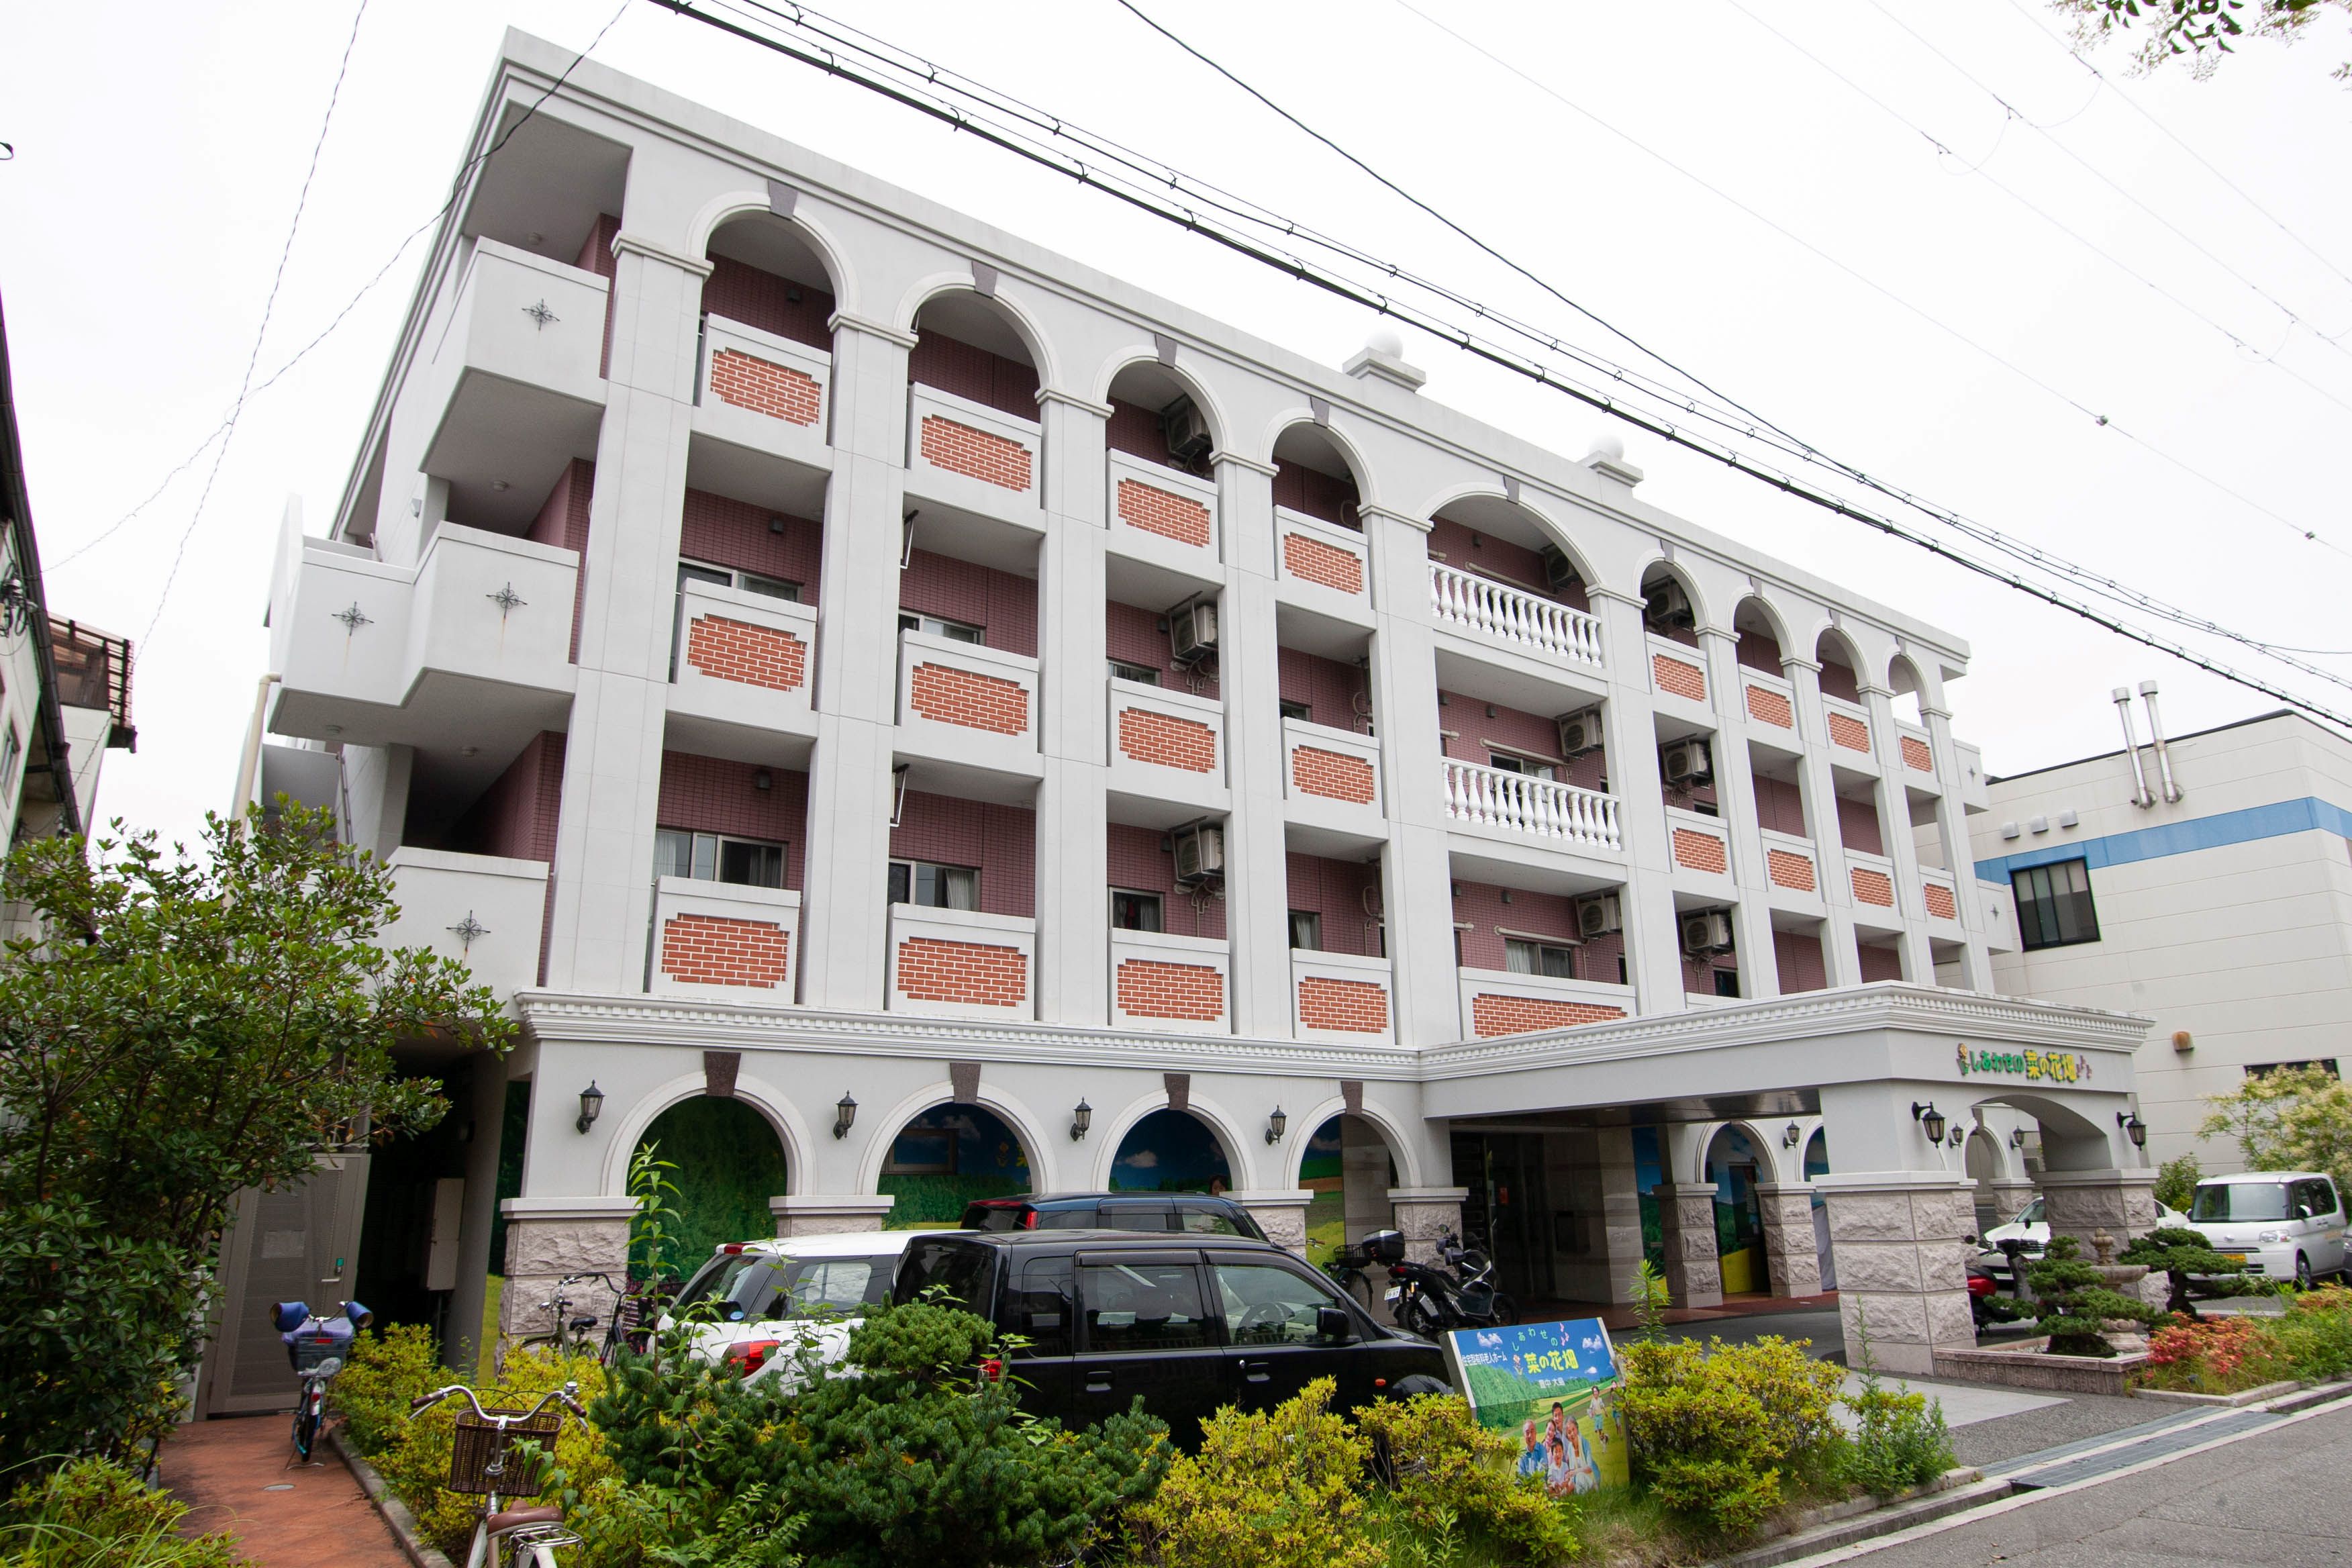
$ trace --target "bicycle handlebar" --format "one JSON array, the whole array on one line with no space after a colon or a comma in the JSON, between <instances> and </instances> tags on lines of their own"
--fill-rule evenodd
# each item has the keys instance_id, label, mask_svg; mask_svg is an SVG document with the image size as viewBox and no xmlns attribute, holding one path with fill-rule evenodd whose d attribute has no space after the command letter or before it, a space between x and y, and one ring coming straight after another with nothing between
<instances>
[{"instance_id":1,"label":"bicycle handlebar","mask_svg":"<svg viewBox=\"0 0 2352 1568\"><path fill-rule=\"evenodd\" d=\"M529 1410L519 1415L510 1412L495 1414L484 1408L474 1390L465 1385L452 1384L417 1396L411 1401L412 1416L433 1405L453 1397L462 1395L478 1418L502 1427L528 1420L537 1415L551 1403L559 1402L584 1422L587 1415L578 1401L576 1382L569 1381L559 1388L550 1390Z\"/></svg>"}]
</instances>

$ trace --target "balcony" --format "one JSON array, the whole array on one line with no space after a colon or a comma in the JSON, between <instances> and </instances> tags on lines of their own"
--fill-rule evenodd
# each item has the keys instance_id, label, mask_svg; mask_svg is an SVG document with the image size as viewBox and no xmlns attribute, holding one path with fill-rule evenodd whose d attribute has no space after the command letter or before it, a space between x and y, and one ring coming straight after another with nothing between
<instances>
[{"instance_id":1,"label":"balcony","mask_svg":"<svg viewBox=\"0 0 2352 1568\"><path fill-rule=\"evenodd\" d=\"M1883 931L1899 930L1902 919L1895 896L1893 861L1887 858L1850 849L1844 852L1856 922Z\"/></svg>"},{"instance_id":2,"label":"balcony","mask_svg":"<svg viewBox=\"0 0 2352 1568\"><path fill-rule=\"evenodd\" d=\"M393 878L398 917L382 930L378 941L386 947L421 947L468 965L476 983L490 986L502 1000L538 983L549 871L544 862L439 851L405 846L395 848L384 862Z\"/></svg>"},{"instance_id":3,"label":"balcony","mask_svg":"<svg viewBox=\"0 0 2352 1568\"><path fill-rule=\"evenodd\" d=\"M1230 952L1227 941L1115 929L1110 934L1111 1025L1116 1027L1203 1034L1229 1034Z\"/></svg>"},{"instance_id":4,"label":"balcony","mask_svg":"<svg viewBox=\"0 0 2352 1568\"><path fill-rule=\"evenodd\" d=\"M1596 671L1605 667L1600 618L1525 591L1437 563L1431 563L1432 614L1439 627L1458 630L1480 641L1543 659L1585 666Z\"/></svg>"},{"instance_id":5,"label":"balcony","mask_svg":"<svg viewBox=\"0 0 2352 1568\"><path fill-rule=\"evenodd\" d=\"M561 727L576 676L569 656L579 557L571 551L444 522L426 543L422 560L413 568L385 563L350 545L305 538L292 525L281 538L270 597L271 661L285 678L270 716L275 732L367 743L447 744L457 729L509 736L515 729Z\"/></svg>"},{"instance_id":6,"label":"balcony","mask_svg":"<svg viewBox=\"0 0 2352 1568\"><path fill-rule=\"evenodd\" d=\"M822 470L831 467L827 443L831 358L827 352L718 316L707 316L703 323L703 341L695 394L693 433L740 454L754 454ZM756 494L763 487L742 472L743 458L711 449L698 451L698 478L730 494Z\"/></svg>"},{"instance_id":7,"label":"balcony","mask_svg":"<svg viewBox=\"0 0 2352 1568\"><path fill-rule=\"evenodd\" d=\"M1726 887L1730 883L1728 831L1722 819L1671 805L1665 809L1672 859L1678 881L1695 877Z\"/></svg>"},{"instance_id":8,"label":"balcony","mask_svg":"<svg viewBox=\"0 0 2352 1568\"><path fill-rule=\"evenodd\" d=\"M447 322L434 339L416 404L433 422L419 468L450 482L460 513L499 527L522 528L572 458L593 456L606 393L601 368L609 286L603 278L488 238L478 239Z\"/></svg>"},{"instance_id":9,"label":"balcony","mask_svg":"<svg viewBox=\"0 0 2352 1568\"><path fill-rule=\"evenodd\" d=\"M1205 813L1230 810L1230 795L1226 786L1223 704L1182 690L1112 678L1108 680L1107 746L1110 789L1140 797L1167 799Z\"/></svg>"},{"instance_id":10,"label":"balcony","mask_svg":"<svg viewBox=\"0 0 2352 1568\"><path fill-rule=\"evenodd\" d=\"M1828 734L1837 765L1875 772L1875 762L1870 714L1865 707L1824 694L1822 700L1826 716Z\"/></svg>"},{"instance_id":11,"label":"balcony","mask_svg":"<svg viewBox=\"0 0 2352 1568\"><path fill-rule=\"evenodd\" d=\"M1985 914L1984 931L1987 952L1994 953L2014 952L2020 949L2020 936L2014 910L2014 891L2011 883L1979 880L1974 883Z\"/></svg>"},{"instance_id":12,"label":"balcony","mask_svg":"<svg viewBox=\"0 0 2352 1568\"><path fill-rule=\"evenodd\" d=\"M1961 802L1964 812L1972 814L1989 810L1989 800L1980 749L1969 743L1955 741L1953 746L1961 781Z\"/></svg>"},{"instance_id":13,"label":"balcony","mask_svg":"<svg viewBox=\"0 0 2352 1568\"><path fill-rule=\"evenodd\" d=\"M1371 625L1370 569L1367 542L1360 532L1278 506L1275 510L1277 592L1292 603L1362 626Z\"/></svg>"},{"instance_id":14,"label":"balcony","mask_svg":"<svg viewBox=\"0 0 2352 1568\"><path fill-rule=\"evenodd\" d=\"M798 928L802 900L799 891L719 882L708 879L663 876L656 883L655 916L656 944L649 988L654 994L705 996L786 1005L795 1000Z\"/></svg>"},{"instance_id":15,"label":"balcony","mask_svg":"<svg viewBox=\"0 0 2352 1568\"><path fill-rule=\"evenodd\" d=\"M673 714L717 724L814 734L810 681L818 616L814 608L768 595L707 583L688 582L679 588L678 624L669 708Z\"/></svg>"},{"instance_id":16,"label":"balcony","mask_svg":"<svg viewBox=\"0 0 2352 1568\"><path fill-rule=\"evenodd\" d=\"M1041 426L922 384L909 385L907 493L968 517L1008 522L1031 531L1043 531Z\"/></svg>"},{"instance_id":17,"label":"balcony","mask_svg":"<svg viewBox=\"0 0 2352 1568\"><path fill-rule=\"evenodd\" d=\"M1461 1026L1464 1039L1475 1039L1560 1028L1624 1017L1637 1011L1633 986L1524 973L1464 968L1459 971Z\"/></svg>"},{"instance_id":18,"label":"balcony","mask_svg":"<svg viewBox=\"0 0 2352 1568\"><path fill-rule=\"evenodd\" d=\"M1620 854L1623 847L1619 819L1619 804L1616 797L1549 780L1446 758L1444 763L1445 794L1449 818L1473 826L1536 838L1580 853Z\"/></svg>"},{"instance_id":19,"label":"balcony","mask_svg":"<svg viewBox=\"0 0 2352 1568\"><path fill-rule=\"evenodd\" d=\"M1712 721L1705 655L1698 649L1651 633L1647 639L1654 690L1659 709L1704 716Z\"/></svg>"},{"instance_id":20,"label":"balcony","mask_svg":"<svg viewBox=\"0 0 2352 1568\"><path fill-rule=\"evenodd\" d=\"M1768 744L1777 744L1792 751L1799 748L1795 713L1795 694L1792 683L1780 677L1744 667L1739 669L1744 709L1750 723L1759 729L1755 738Z\"/></svg>"},{"instance_id":21,"label":"balcony","mask_svg":"<svg viewBox=\"0 0 2352 1568\"><path fill-rule=\"evenodd\" d=\"M1041 777L1037 729L1038 660L1028 657L908 630L901 630L897 714L902 735L911 746L942 761Z\"/></svg>"},{"instance_id":22,"label":"balcony","mask_svg":"<svg viewBox=\"0 0 2352 1568\"><path fill-rule=\"evenodd\" d=\"M1219 493L1215 483L1115 449L1108 454L1107 511L1114 551L1196 575L1213 571L1221 558Z\"/></svg>"},{"instance_id":23,"label":"balcony","mask_svg":"<svg viewBox=\"0 0 2352 1568\"><path fill-rule=\"evenodd\" d=\"M1378 744L1370 736L1287 717L1283 721L1286 813L1293 818L1342 831L1381 837L1387 832L1382 812Z\"/></svg>"},{"instance_id":24,"label":"balcony","mask_svg":"<svg viewBox=\"0 0 2352 1568\"><path fill-rule=\"evenodd\" d=\"M895 903L889 913L887 1005L889 1011L932 1016L1011 1020L1034 1017L1034 919Z\"/></svg>"},{"instance_id":25,"label":"balcony","mask_svg":"<svg viewBox=\"0 0 2352 1568\"><path fill-rule=\"evenodd\" d=\"M1952 874L1936 868L1924 867L1920 869L1922 901L1931 929L1941 936L1957 936L1962 933L1958 905L1958 885Z\"/></svg>"},{"instance_id":26,"label":"balcony","mask_svg":"<svg viewBox=\"0 0 2352 1568\"><path fill-rule=\"evenodd\" d=\"M1812 840L1764 828L1759 834L1764 853L1769 901L1776 907L1812 913L1822 913L1822 900L1819 857Z\"/></svg>"},{"instance_id":27,"label":"balcony","mask_svg":"<svg viewBox=\"0 0 2352 1568\"><path fill-rule=\"evenodd\" d=\"M1388 959L1295 949L1291 952L1293 1030L1298 1038L1353 1044L1386 1043L1393 1038L1391 965Z\"/></svg>"}]
</instances>

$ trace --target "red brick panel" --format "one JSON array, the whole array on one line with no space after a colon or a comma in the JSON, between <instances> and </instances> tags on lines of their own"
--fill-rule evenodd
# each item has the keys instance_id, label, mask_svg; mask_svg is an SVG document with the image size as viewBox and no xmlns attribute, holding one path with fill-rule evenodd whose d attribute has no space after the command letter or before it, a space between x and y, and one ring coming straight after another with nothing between
<instances>
[{"instance_id":1,"label":"red brick panel","mask_svg":"<svg viewBox=\"0 0 2352 1568\"><path fill-rule=\"evenodd\" d=\"M1850 869L1853 896L1859 902L1891 909L1895 902L1891 879L1884 873L1872 868L1855 868Z\"/></svg>"},{"instance_id":2,"label":"red brick panel","mask_svg":"<svg viewBox=\"0 0 2352 1568\"><path fill-rule=\"evenodd\" d=\"M1654 680L1659 689L1695 702L1705 703L1707 700L1705 670L1701 666L1665 655L1653 652Z\"/></svg>"},{"instance_id":3,"label":"red brick panel","mask_svg":"<svg viewBox=\"0 0 2352 1568\"><path fill-rule=\"evenodd\" d=\"M797 370L763 360L730 348L714 354L710 369L711 391L723 402L803 426L815 425L820 412L820 387L813 378Z\"/></svg>"},{"instance_id":4,"label":"red brick panel","mask_svg":"<svg viewBox=\"0 0 2352 1568\"><path fill-rule=\"evenodd\" d=\"M1678 867L1717 874L1727 874L1727 845L1721 837L1700 830L1677 827L1673 830L1673 844L1675 862Z\"/></svg>"},{"instance_id":5,"label":"red brick panel","mask_svg":"<svg viewBox=\"0 0 2352 1568\"><path fill-rule=\"evenodd\" d=\"M1298 532L1285 533L1282 542L1284 568L1290 574L1351 595L1364 592L1363 559L1349 552Z\"/></svg>"},{"instance_id":6,"label":"red brick panel","mask_svg":"<svg viewBox=\"0 0 2352 1568\"><path fill-rule=\"evenodd\" d=\"M806 646L789 632L721 616L699 616L689 624L685 652L688 662L703 675L784 692L798 689L804 682Z\"/></svg>"},{"instance_id":7,"label":"red brick panel","mask_svg":"<svg viewBox=\"0 0 2352 1568\"><path fill-rule=\"evenodd\" d=\"M1843 748L1866 752L1872 749L1868 724L1844 714L1831 711L1827 716L1829 734L1833 743Z\"/></svg>"},{"instance_id":8,"label":"red brick panel","mask_svg":"<svg viewBox=\"0 0 2352 1568\"><path fill-rule=\"evenodd\" d=\"M1385 986L1377 983L1338 979L1321 976L1307 976L1297 981L1297 999L1300 1022L1307 1027L1335 1032L1374 1034L1385 1033L1389 1024L1388 994Z\"/></svg>"},{"instance_id":9,"label":"red brick panel","mask_svg":"<svg viewBox=\"0 0 2352 1568\"><path fill-rule=\"evenodd\" d=\"M1909 735L1899 738L1903 758L1908 768L1925 773L1932 773L1934 769L1933 754L1928 742Z\"/></svg>"},{"instance_id":10,"label":"red brick panel","mask_svg":"<svg viewBox=\"0 0 2352 1568\"><path fill-rule=\"evenodd\" d=\"M1118 741L1121 752L1137 761L1178 768L1198 773L1207 773L1216 767L1216 731L1206 724L1139 708L1123 709L1118 717Z\"/></svg>"},{"instance_id":11,"label":"red brick panel","mask_svg":"<svg viewBox=\"0 0 2352 1568\"><path fill-rule=\"evenodd\" d=\"M926 662L917 665L910 680L910 702L917 711L936 721L1013 735L1026 734L1029 727L1028 691L1018 682L951 667Z\"/></svg>"},{"instance_id":12,"label":"red brick panel","mask_svg":"<svg viewBox=\"0 0 2352 1568\"><path fill-rule=\"evenodd\" d=\"M1003 1007L1024 1006L1028 999L1027 957L1019 948L912 936L899 944L897 969L897 989L909 999Z\"/></svg>"},{"instance_id":13,"label":"red brick panel","mask_svg":"<svg viewBox=\"0 0 2352 1568\"><path fill-rule=\"evenodd\" d=\"M1194 546L1206 546L1210 543L1212 521L1211 510L1196 500L1134 479L1122 478L1117 490L1117 512L1121 519L1136 528Z\"/></svg>"},{"instance_id":14,"label":"red brick panel","mask_svg":"<svg viewBox=\"0 0 2352 1568\"><path fill-rule=\"evenodd\" d=\"M1817 890L1813 860L1804 855L1775 848L1767 850L1768 872L1770 882L1775 886L1810 893Z\"/></svg>"},{"instance_id":15,"label":"red brick panel","mask_svg":"<svg viewBox=\"0 0 2352 1568\"><path fill-rule=\"evenodd\" d=\"M1929 917L1955 921L1958 918L1954 889L1937 883L1928 882L1923 884L1924 903Z\"/></svg>"},{"instance_id":16,"label":"red brick panel","mask_svg":"<svg viewBox=\"0 0 2352 1568\"><path fill-rule=\"evenodd\" d=\"M1033 482L1033 454L1021 443L935 415L926 415L920 426L920 453L932 465L1017 492L1029 490Z\"/></svg>"},{"instance_id":17,"label":"red brick panel","mask_svg":"<svg viewBox=\"0 0 2352 1568\"><path fill-rule=\"evenodd\" d=\"M1751 685L1746 688L1746 702L1748 714L1753 720L1792 730L1795 726L1791 704L1787 697L1777 691Z\"/></svg>"},{"instance_id":18,"label":"red brick panel","mask_svg":"<svg viewBox=\"0 0 2352 1568\"><path fill-rule=\"evenodd\" d=\"M1570 1026L1625 1017L1622 1008L1595 1004L1480 993L1473 997L1474 1036L1481 1038Z\"/></svg>"},{"instance_id":19,"label":"red brick panel","mask_svg":"<svg viewBox=\"0 0 2352 1568\"><path fill-rule=\"evenodd\" d=\"M790 933L775 923L689 913L672 916L664 925L661 964L664 974L682 982L771 989L785 983L789 973Z\"/></svg>"},{"instance_id":20,"label":"red brick panel","mask_svg":"<svg viewBox=\"0 0 2352 1568\"><path fill-rule=\"evenodd\" d=\"M1223 975L1213 966L1129 959L1120 962L1116 978L1118 1007L1129 1016L1169 1018L1194 1021L1217 1021L1224 1016Z\"/></svg>"},{"instance_id":21,"label":"red brick panel","mask_svg":"<svg viewBox=\"0 0 2352 1568\"><path fill-rule=\"evenodd\" d=\"M1356 804L1370 804L1376 796L1376 776L1372 764L1360 757L1301 744L1291 751L1291 770L1294 782L1301 792Z\"/></svg>"}]
</instances>

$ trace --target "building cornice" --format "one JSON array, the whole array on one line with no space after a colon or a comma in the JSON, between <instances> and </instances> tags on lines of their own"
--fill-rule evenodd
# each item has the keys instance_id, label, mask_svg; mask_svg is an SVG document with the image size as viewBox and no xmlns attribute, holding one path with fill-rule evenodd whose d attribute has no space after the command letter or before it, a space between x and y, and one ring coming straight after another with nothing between
<instances>
[{"instance_id":1,"label":"building cornice","mask_svg":"<svg viewBox=\"0 0 2352 1568\"><path fill-rule=\"evenodd\" d=\"M1210 459L1213 465L1227 464L1270 478L1276 477L1279 471L1273 463L1263 462L1234 452L1220 450L1212 453Z\"/></svg>"},{"instance_id":2,"label":"building cornice","mask_svg":"<svg viewBox=\"0 0 2352 1568\"><path fill-rule=\"evenodd\" d=\"M828 330L838 331L845 329L875 337L911 351L919 340L913 332L902 331L883 322L850 313L836 311L828 320Z\"/></svg>"},{"instance_id":3,"label":"building cornice","mask_svg":"<svg viewBox=\"0 0 2352 1568\"><path fill-rule=\"evenodd\" d=\"M1035 395L1035 400L1041 407L1050 404L1062 405L1104 419L1111 417L1115 411L1112 405L1107 403L1100 403L1054 388L1041 388Z\"/></svg>"},{"instance_id":4,"label":"building cornice","mask_svg":"<svg viewBox=\"0 0 2352 1568\"><path fill-rule=\"evenodd\" d=\"M640 236L625 231L616 235L611 245L614 257L632 254L667 264L706 279L715 268L710 260L685 257Z\"/></svg>"},{"instance_id":5,"label":"building cornice","mask_svg":"<svg viewBox=\"0 0 2352 1568\"><path fill-rule=\"evenodd\" d=\"M1409 514L1375 505L1358 507L1359 520L1374 519L1395 522L1425 535L1433 531L1434 520L1416 518Z\"/></svg>"}]
</instances>

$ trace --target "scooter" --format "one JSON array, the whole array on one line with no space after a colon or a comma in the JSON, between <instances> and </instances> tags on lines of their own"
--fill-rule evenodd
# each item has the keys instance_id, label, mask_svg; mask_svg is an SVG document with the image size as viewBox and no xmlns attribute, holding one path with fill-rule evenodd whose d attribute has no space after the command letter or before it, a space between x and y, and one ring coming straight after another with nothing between
<instances>
[{"instance_id":1,"label":"scooter","mask_svg":"<svg viewBox=\"0 0 2352 1568\"><path fill-rule=\"evenodd\" d=\"M1402 1236L1385 1231L1367 1240L1368 1246L1395 1236L1394 1246L1381 1252L1392 1281L1384 1298L1397 1326L1429 1340L1452 1330L1497 1326L1516 1320L1516 1310L1491 1286L1492 1263L1482 1255L1462 1247L1449 1232L1440 1241L1440 1251L1461 1273L1405 1259ZM1497 1316L1497 1306L1513 1312L1509 1318Z\"/></svg>"}]
</instances>

